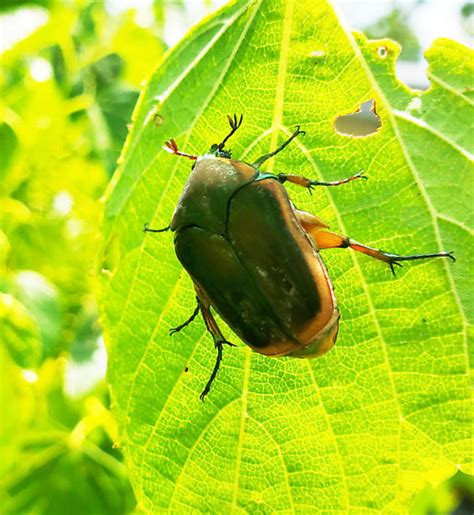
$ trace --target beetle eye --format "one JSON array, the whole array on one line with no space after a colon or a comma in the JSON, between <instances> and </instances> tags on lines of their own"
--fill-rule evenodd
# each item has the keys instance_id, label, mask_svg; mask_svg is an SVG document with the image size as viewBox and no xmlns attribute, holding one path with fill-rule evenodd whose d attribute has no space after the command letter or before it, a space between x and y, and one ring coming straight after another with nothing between
<instances>
[{"instance_id":1,"label":"beetle eye","mask_svg":"<svg viewBox=\"0 0 474 515\"><path fill-rule=\"evenodd\" d=\"M221 157L230 159L231 157L231 150L219 150L216 152L216 156L219 157Z\"/></svg>"},{"instance_id":2,"label":"beetle eye","mask_svg":"<svg viewBox=\"0 0 474 515\"><path fill-rule=\"evenodd\" d=\"M213 144L210 148L208 154L212 154L216 156L217 157L231 158L231 150L224 150L217 144Z\"/></svg>"}]
</instances>

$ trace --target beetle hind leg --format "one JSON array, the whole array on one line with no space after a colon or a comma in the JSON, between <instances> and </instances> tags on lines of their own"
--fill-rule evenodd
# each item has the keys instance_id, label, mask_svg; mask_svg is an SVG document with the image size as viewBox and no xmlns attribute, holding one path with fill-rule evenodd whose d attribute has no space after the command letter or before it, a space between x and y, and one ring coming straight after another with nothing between
<instances>
[{"instance_id":1,"label":"beetle hind leg","mask_svg":"<svg viewBox=\"0 0 474 515\"><path fill-rule=\"evenodd\" d=\"M311 215L296 210L295 213L301 225L311 236L315 242L318 249L345 248L350 248L354 250L386 263L389 265L393 275L395 275L395 266L401 267L403 261L410 261L442 257L443 258L448 258L455 262L454 252L445 252L422 254L417 254L404 256L373 248L358 242L348 237L330 231L324 230L326 228L317 218L311 219Z\"/></svg>"},{"instance_id":2,"label":"beetle hind leg","mask_svg":"<svg viewBox=\"0 0 474 515\"><path fill-rule=\"evenodd\" d=\"M388 264L393 275L395 275L395 266L403 267L401 262L442 257L448 258L455 261L454 252L445 252L422 254L409 255L405 256L387 252L360 243L345 236L341 236L335 233L327 231L317 231L318 234L312 234L319 249L338 248L350 248L373 258L384 262Z\"/></svg>"},{"instance_id":3,"label":"beetle hind leg","mask_svg":"<svg viewBox=\"0 0 474 515\"><path fill-rule=\"evenodd\" d=\"M214 341L215 348L217 349L217 355L215 364L213 370L209 379L205 386L205 387L200 395L200 400L203 401L210 390L219 370L223 355L223 347L225 343L230 346L235 347L235 345L228 341L222 338Z\"/></svg>"},{"instance_id":4,"label":"beetle hind leg","mask_svg":"<svg viewBox=\"0 0 474 515\"><path fill-rule=\"evenodd\" d=\"M194 321L200 310L200 302L198 297L197 300L197 305L193 313L192 314L186 321L179 325L173 328L170 328L169 333L170 336L180 331Z\"/></svg>"},{"instance_id":5,"label":"beetle hind leg","mask_svg":"<svg viewBox=\"0 0 474 515\"><path fill-rule=\"evenodd\" d=\"M195 286L200 308L206 327L213 339L215 348L217 349L217 353L216 362L210 377L204 389L200 395L200 399L202 402L209 392L219 370L223 355L223 346L228 345L234 347L236 346L224 338L210 310L210 304L200 292L197 286Z\"/></svg>"},{"instance_id":6,"label":"beetle hind leg","mask_svg":"<svg viewBox=\"0 0 474 515\"><path fill-rule=\"evenodd\" d=\"M403 256L395 254L387 253L383 251L378 251L386 258L381 260L388 262L391 269L393 275L395 275L394 264L400 267L404 266L400 263L403 261L409 261L434 258L443 257L451 259L455 263L456 259L453 251L447 252L445 251L437 253L422 254Z\"/></svg>"}]
</instances>

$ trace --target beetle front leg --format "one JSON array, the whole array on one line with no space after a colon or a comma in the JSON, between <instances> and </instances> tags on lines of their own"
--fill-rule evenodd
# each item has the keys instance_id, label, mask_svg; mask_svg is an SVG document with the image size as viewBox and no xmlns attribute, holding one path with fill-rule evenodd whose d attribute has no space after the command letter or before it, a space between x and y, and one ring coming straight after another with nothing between
<instances>
[{"instance_id":1,"label":"beetle front leg","mask_svg":"<svg viewBox=\"0 0 474 515\"><path fill-rule=\"evenodd\" d=\"M193 160L197 160L197 156L186 153L179 150L177 144L174 139L170 139L170 140L165 142L165 144L162 148L166 151L175 155L183 157L187 157L189 159Z\"/></svg>"},{"instance_id":2,"label":"beetle front leg","mask_svg":"<svg viewBox=\"0 0 474 515\"><path fill-rule=\"evenodd\" d=\"M424 254L419 254L404 256L387 252L367 246L349 238L329 231L322 230L316 227L313 229L302 224L306 230L310 233L319 249L342 248L349 248L389 264L392 274L395 275L395 270L394 266L403 266L400 262L442 257L448 258L455 262L454 252L444 252Z\"/></svg>"},{"instance_id":3,"label":"beetle front leg","mask_svg":"<svg viewBox=\"0 0 474 515\"><path fill-rule=\"evenodd\" d=\"M252 166L258 168L267 160L276 155L281 151L296 137L301 134L305 135L305 131L300 130L300 126L298 125L294 133L290 137L290 138L281 145L274 151L268 154L263 155L254 162Z\"/></svg>"},{"instance_id":4,"label":"beetle front leg","mask_svg":"<svg viewBox=\"0 0 474 515\"><path fill-rule=\"evenodd\" d=\"M354 180L358 179L362 179L367 180L367 178L362 170L356 174L348 178L342 180L329 182L323 182L312 179L307 178L303 176L298 175L286 174L278 174L277 176L278 180L282 183L289 182L307 188L311 194L313 188L317 186L337 186L348 183Z\"/></svg>"},{"instance_id":5,"label":"beetle front leg","mask_svg":"<svg viewBox=\"0 0 474 515\"><path fill-rule=\"evenodd\" d=\"M200 396L200 400L204 401L205 396L209 393L213 382L217 375L223 355L223 345L226 344L235 347L235 345L225 339L220 330L210 310L210 305L199 292L196 286L196 289L200 308L207 329L213 339L215 347L217 350L217 356L215 365L210 377L203 391Z\"/></svg>"},{"instance_id":6,"label":"beetle front leg","mask_svg":"<svg viewBox=\"0 0 474 515\"><path fill-rule=\"evenodd\" d=\"M200 310L200 303L199 298L196 298L197 301L197 305L194 311L190 317L183 323L174 328L170 328L169 333L170 336L180 331L194 321Z\"/></svg>"}]
</instances>

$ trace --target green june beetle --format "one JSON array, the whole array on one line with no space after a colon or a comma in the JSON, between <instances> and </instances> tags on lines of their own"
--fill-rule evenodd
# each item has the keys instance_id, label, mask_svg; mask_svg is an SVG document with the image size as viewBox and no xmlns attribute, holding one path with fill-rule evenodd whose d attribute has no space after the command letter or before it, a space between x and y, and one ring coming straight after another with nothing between
<instances>
[{"instance_id":1,"label":"green june beetle","mask_svg":"<svg viewBox=\"0 0 474 515\"><path fill-rule=\"evenodd\" d=\"M332 182L322 182L297 175L266 173L260 170L261 165L284 149L294 138L305 133L298 126L290 138L274 151L259 158L252 165L232 158L230 150L225 150L225 144L241 125L243 116L228 117L231 130L220 144L213 144L205 155L197 156L181 152L173 138L163 148L169 152L195 161L169 226L162 229L152 229L145 225L145 232L173 231L176 256L192 279L196 292L197 306L191 317L182 324L170 330L170 335L178 332L192 322L200 311L217 351L217 359L211 375L200 397L204 401L217 374L222 358L224 344L234 346L224 338L211 311L211 306L242 341L258 353L272 357L288 356L302 358L313 358L326 353L336 341L340 316L332 284L319 251L331 248L349 248L388 263L392 271L404 261L441 257L455 259L452 252L400 256L370 247L328 230L328 226L316 216L297 209L292 203L282 183L289 182L311 189L317 186L333 187L366 177L360 172L346 179Z\"/></svg>"}]
</instances>

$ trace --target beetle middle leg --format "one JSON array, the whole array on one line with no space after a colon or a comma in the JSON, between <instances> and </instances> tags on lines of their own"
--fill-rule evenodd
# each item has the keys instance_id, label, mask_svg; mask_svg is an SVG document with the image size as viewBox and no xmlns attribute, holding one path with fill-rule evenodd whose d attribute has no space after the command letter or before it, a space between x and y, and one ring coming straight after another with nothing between
<instances>
[{"instance_id":1,"label":"beetle middle leg","mask_svg":"<svg viewBox=\"0 0 474 515\"><path fill-rule=\"evenodd\" d=\"M220 330L210 310L210 304L200 293L196 286L196 290L198 295L198 300L201 311L207 330L212 336L217 353L216 363L209 379L204 389L200 395L200 400L203 401L205 397L209 392L219 370L223 355L223 345L226 344L235 347L235 345L225 339Z\"/></svg>"},{"instance_id":2,"label":"beetle middle leg","mask_svg":"<svg viewBox=\"0 0 474 515\"><path fill-rule=\"evenodd\" d=\"M358 242L348 237L326 230L327 226L318 219L307 213L295 209L295 213L300 223L303 227L311 236L315 242L318 249L345 248L349 248L367 255L373 258L389 264L392 274L395 275L395 266L402 266L401 262L406 261L443 257L456 261L453 252L445 252L422 254L417 254L405 256L386 252L382 250L373 248Z\"/></svg>"},{"instance_id":3,"label":"beetle middle leg","mask_svg":"<svg viewBox=\"0 0 474 515\"><path fill-rule=\"evenodd\" d=\"M191 315L186 321L179 325L173 328L170 328L169 333L170 336L180 331L194 321L199 312L201 307L200 304L199 298L196 298L197 302L197 305L194 311Z\"/></svg>"},{"instance_id":4,"label":"beetle middle leg","mask_svg":"<svg viewBox=\"0 0 474 515\"><path fill-rule=\"evenodd\" d=\"M312 179L307 178L303 176L290 174L279 174L275 177L282 183L289 182L307 188L311 194L312 193L312 189L317 186L337 186L348 183L354 180L361 179L367 180L367 178L362 170L356 174L348 178L336 181L326 182L319 181Z\"/></svg>"}]
</instances>

